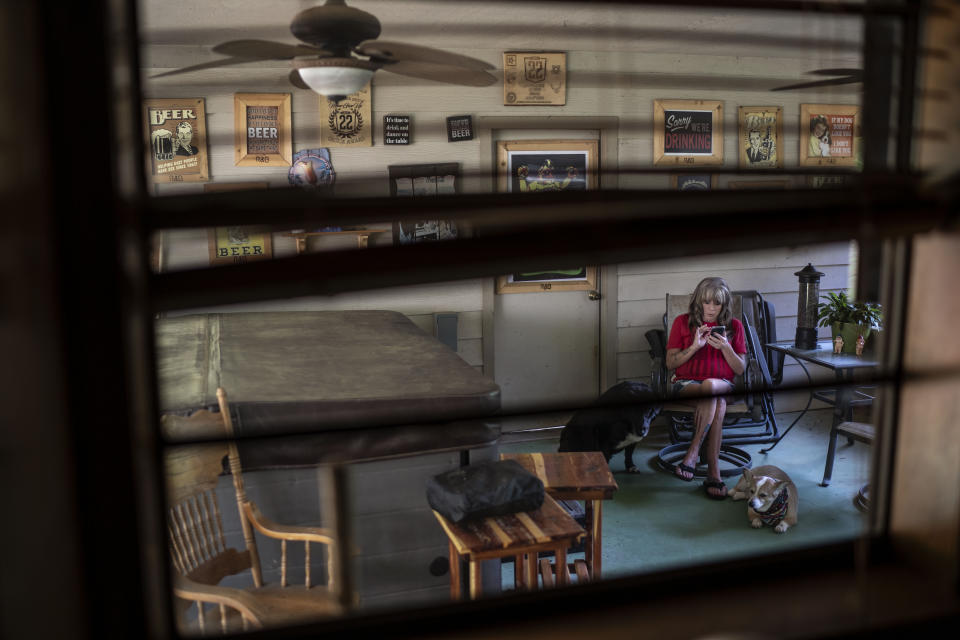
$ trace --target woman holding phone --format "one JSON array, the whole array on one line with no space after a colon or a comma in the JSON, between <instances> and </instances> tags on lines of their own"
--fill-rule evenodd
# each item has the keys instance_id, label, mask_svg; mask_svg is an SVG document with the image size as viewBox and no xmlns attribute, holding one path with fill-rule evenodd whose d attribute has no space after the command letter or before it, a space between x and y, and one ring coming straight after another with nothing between
<instances>
[{"instance_id":1,"label":"woman holding phone","mask_svg":"<svg viewBox=\"0 0 960 640\"><path fill-rule=\"evenodd\" d=\"M725 396L734 390L734 376L743 373L745 366L746 343L744 327L738 319L732 317L730 306L732 295L725 281L718 277L707 277L698 284L691 298L688 312L677 317L670 330L666 353L666 368L674 372L671 381L672 390L677 395L694 397L694 433L689 447L682 460L675 468L675 474L684 481L692 481L701 448L706 440L707 480L703 483L708 496L715 499L725 499L728 490L720 477L719 456L722 434L722 427L727 405Z\"/></svg>"}]
</instances>

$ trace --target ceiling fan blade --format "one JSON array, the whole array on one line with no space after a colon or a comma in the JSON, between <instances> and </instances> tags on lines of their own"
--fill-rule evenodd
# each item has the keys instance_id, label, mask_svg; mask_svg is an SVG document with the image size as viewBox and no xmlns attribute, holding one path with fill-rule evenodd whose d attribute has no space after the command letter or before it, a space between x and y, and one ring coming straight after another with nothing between
<instances>
[{"instance_id":1,"label":"ceiling fan blade","mask_svg":"<svg viewBox=\"0 0 960 640\"><path fill-rule=\"evenodd\" d=\"M302 79L299 73L299 69L293 69L288 76L289 82L297 88L307 90L312 90Z\"/></svg>"},{"instance_id":2,"label":"ceiling fan blade","mask_svg":"<svg viewBox=\"0 0 960 640\"><path fill-rule=\"evenodd\" d=\"M461 67L423 62L408 61L403 61L384 63L381 69L402 75L451 84L480 87L493 85L498 79L486 71Z\"/></svg>"},{"instance_id":3,"label":"ceiling fan blade","mask_svg":"<svg viewBox=\"0 0 960 640\"><path fill-rule=\"evenodd\" d=\"M482 71L495 68L493 65L478 59L453 53L443 50L398 42L375 40L370 40L361 43L354 49L357 53L375 58L379 61L392 62L405 61L438 65L453 66Z\"/></svg>"},{"instance_id":4,"label":"ceiling fan blade","mask_svg":"<svg viewBox=\"0 0 960 640\"><path fill-rule=\"evenodd\" d=\"M829 79L802 83L784 86L771 89L771 91L783 91L809 88L827 86L833 86L857 83L862 82L862 78L858 77L848 76L848 77Z\"/></svg>"},{"instance_id":5,"label":"ceiling fan blade","mask_svg":"<svg viewBox=\"0 0 960 640\"><path fill-rule=\"evenodd\" d=\"M251 59L291 59L298 56L317 55L330 55L327 51L316 47L300 44L295 45L263 40L246 39L225 42L217 45L213 48L214 52L230 56Z\"/></svg>"},{"instance_id":6,"label":"ceiling fan blade","mask_svg":"<svg viewBox=\"0 0 960 640\"><path fill-rule=\"evenodd\" d=\"M150 76L150 78L158 78L196 71L257 61L259 59L253 58L224 58L181 68Z\"/></svg>"}]
</instances>

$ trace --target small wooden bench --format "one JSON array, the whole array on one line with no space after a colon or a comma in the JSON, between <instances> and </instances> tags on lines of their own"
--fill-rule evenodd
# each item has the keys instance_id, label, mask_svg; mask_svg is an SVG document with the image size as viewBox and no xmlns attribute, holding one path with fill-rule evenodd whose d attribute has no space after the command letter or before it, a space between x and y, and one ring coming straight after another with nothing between
<instances>
[{"instance_id":1,"label":"small wooden bench","mask_svg":"<svg viewBox=\"0 0 960 640\"><path fill-rule=\"evenodd\" d=\"M464 558L468 561L470 599L477 599L482 593L482 561L492 559L515 557L515 579L517 588L536 589L538 582L538 554L542 551L554 551L558 566L566 566L566 550L584 536L585 532L554 499L546 495L542 506L537 510L456 523L452 522L437 512L433 512L449 539L451 599L461 600L460 559ZM558 572L556 581L560 586L568 583L566 572ZM544 586L553 586L552 571L549 578L544 572Z\"/></svg>"},{"instance_id":2,"label":"small wooden bench","mask_svg":"<svg viewBox=\"0 0 960 640\"><path fill-rule=\"evenodd\" d=\"M831 428L824 474L821 486L828 486L831 480L838 437L844 435L851 439L867 443L872 443L875 436L875 429L873 424L857 422L848 421L841 422Z\"/></svg>"},{"instance_id":3,"label":"small wooden bench","mask_svg":"<svg viewBox=\"0 0 960 640\"><path fill-rule=\"evenodd\" d=\"M541 480L548 495L559 500L579 500L584 502L587 530L584 553L588 574L594 579L600 579L602 571L602 501L612 498L618 486L602 453L598 452L560 452L562 453L500 454L501 460L514 460ZM583 567L572 566L580 581Z\"/></svg>"}]
</instances>

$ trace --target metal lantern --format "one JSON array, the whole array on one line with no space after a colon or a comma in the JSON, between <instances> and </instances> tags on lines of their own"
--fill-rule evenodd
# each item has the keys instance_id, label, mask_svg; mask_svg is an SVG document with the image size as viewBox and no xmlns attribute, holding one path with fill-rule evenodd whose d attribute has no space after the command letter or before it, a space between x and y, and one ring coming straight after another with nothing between
<instances>
[{"instance_id":1,"label":"metal lantern","mask_svg":"<svg viewBox=\"0 0 960 640\"><path fill-rule=\"evenodd\" d=\"M818 302L820 295L819 285L821 277L825 274L816 270L810 262L806 267L794 274L799 277L799 284L797 326L794 346L799 349L808 350L816 349L817 345Z\"/></svg>"}]
</instances>

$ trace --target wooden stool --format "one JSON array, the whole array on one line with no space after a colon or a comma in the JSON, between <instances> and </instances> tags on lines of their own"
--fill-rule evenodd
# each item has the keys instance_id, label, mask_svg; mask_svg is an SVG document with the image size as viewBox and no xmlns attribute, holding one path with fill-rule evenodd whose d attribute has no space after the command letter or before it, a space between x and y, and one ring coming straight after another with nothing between
<instances>
[{"instance_id":1,"label":"wooden stool","mask_svg":"<svg viewBox=\"0 0 960 640\"><path fill-rule=\"evenodd\" d=\"M450 552L450 578L451 598L458 601L461 597L460 558L466 558L469 563L469 587L471 599L478 599L482 590L482 561L514 556L515 560L515 581L517 588L536 589L538 580L538 552L543 551L554 551L558 566L566 566L566 550L585 535L584 530L547 494L540 509L484 519L454 523L435 511L434 514L447 534ZM557 571L557 582L561 585L568 583L566 571Z\"/></svg>"},{"instance_id":2,"label":"wooden stool","mask_svg":"<svg viewBox=\"0 0 960 640\"><path fill-rule=\"evenodd\" d=\"M564 452L560 453L500 454L501 460L513 460L538 477L543 483L548 494L556 499L584 501L586 517L585 561L593 579L600 579L602 572L602 501L612 497L618 486L602 453L598 452ZM574 566L579 578L583 568Z\"/></svg>"}]
</instances>

